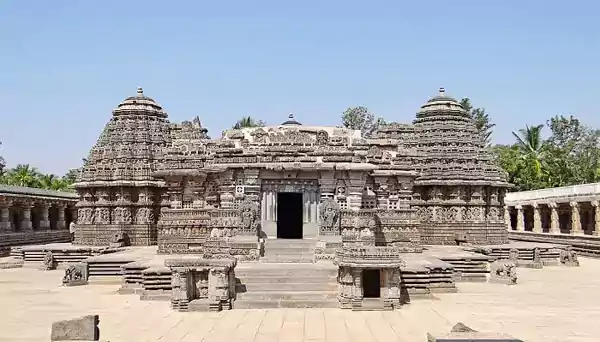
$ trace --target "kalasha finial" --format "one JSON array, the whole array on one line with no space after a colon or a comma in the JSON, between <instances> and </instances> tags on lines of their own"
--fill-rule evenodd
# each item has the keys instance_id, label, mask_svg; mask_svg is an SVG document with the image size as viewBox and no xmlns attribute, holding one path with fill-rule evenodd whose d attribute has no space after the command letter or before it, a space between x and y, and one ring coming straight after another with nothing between
<instances>
[{"instance_id":1,"label":"kalasha finial","mask_svg":"<svg viewBox=\"0 0 600 342\"><path fill-rule=\"evenodd\" d=\"M289 113L288 117L289 119L293 119L294 118L294 114L293 113Z\"/></svg>"},{"instance_id":2,"label":"kalasha finial","mask_svg":"<svg viewBox=\"0 0 600 342\"><path fill-rule=\"evenodd\" d=\"M439 89L439 95L441 96L445 96L445 88L441 87Z\"/></svg>"},{"instance_id":3,"label":"kalasha finial","mask_svg":"<svg viewBox=\"0 0 600 342\"><path fill-rule=\"evenodd\" d=\"M142 95L143 95L143 91L142 87L138 87L137 90L137 94Z\"/></svg>"}]
</instances>

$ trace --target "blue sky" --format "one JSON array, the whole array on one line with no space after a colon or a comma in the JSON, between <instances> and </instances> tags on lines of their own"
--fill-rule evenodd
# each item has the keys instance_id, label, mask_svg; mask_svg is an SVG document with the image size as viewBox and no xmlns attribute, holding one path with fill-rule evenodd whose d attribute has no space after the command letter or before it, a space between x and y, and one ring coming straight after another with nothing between
<instances>
[{"instance_id":1,"label":"blue sky","mask_svg":"<svg viewBox=\"0 0 600 342\"><path fill-rule=\"evenodd\" d=\"M249 115L277 125L292 111L301 123L339 125L341 112L348 107L362 105L389 121L411 122L418 108L442 86L455 98L470 97L475 106L485 107L497 125L492 139L500 144L512 141L511 132L529 124L544 123L552 114L573 114L592 126L600 127L600 4L595 1L355 1L351 0L259 1L27 1L7 0L0 3L0 152L10 166L26 162L45 172L63 174L69 168L79 167L110 117L112 109L126 97L134 94L138 85L165 108L173 122L198 116L214 137L242 116Z\"/></svg>"}]
</instances>

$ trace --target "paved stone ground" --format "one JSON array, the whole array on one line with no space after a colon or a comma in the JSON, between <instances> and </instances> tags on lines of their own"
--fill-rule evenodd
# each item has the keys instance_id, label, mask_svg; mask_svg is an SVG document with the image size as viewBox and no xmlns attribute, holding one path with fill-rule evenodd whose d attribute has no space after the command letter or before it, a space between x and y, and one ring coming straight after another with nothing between
<instances>
[{"instance_id":1,"label":"paved stone ground","mask_svg":"<svg viewBox=\"0 0 600 342\"><path fill-rule=\"evenodd\" d=\"M336 309L295 309L235 310L218 313L179 313L171 311L167 302L145 302L133 295L117 295L118 285L94 285L67 288L59 285L63 271L40 271L34 268L0 270L0 341L49 341L51 322L91 314L100 314L101 339L113 342L122 341L316 341L426 341L425 332L448 332L455 323L460 321L480 331L505 332L528 342L543 341L600 341L600 259L581 259L582 268L548 267L541 270L518 269L519 284L515 286L459 283L460 293L438 295L439 300L416 301L395 312L354 312Z\"/></svg>"}]
</instances>

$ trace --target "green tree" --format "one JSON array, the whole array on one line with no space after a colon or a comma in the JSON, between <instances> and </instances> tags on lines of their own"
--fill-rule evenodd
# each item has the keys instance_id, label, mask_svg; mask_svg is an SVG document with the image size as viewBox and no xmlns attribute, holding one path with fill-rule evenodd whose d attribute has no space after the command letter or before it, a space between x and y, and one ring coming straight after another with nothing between
<instances>
[{"instance_id":1,"label":"green tree","mask_svg":"<svg viewBox=\"0 0 600 342\"><path fill-rule=\"evenodd\" d=\"M243 117L235 123L232 127L233 129L237 129L253 127L263 127L267 124L264 121L260 120L256 120L249 116L245 116L247 117Z\"/></svg>"},{"instance_id":2,"label":"green tree","mask_svg":"<svg viewBox=\"0 0 600 342\"><path fill-rule=\"evenodd\" d=\"M6 165L5 159L1 156L0 157L0 178L4 176L4 169ZM3 142L0 142L0 147L2 143Z\"/></svg>"},{"instance_id":3,"label":"green tree","mask_svg":"<svg viewBox=\"0 0 600 342\"><path fill-rule=\"evenodd\" d=\"M78 175L80 171L80 169L69 169L67 173L63 176L63 178L69 185L75 183Z\"/></svg>"},{"instance_id":4,"label":"green tree","mask_svg":"<svg viewBox=\"0 0 600 342\"><path fill-rule=\"evenodd\" d=\"M463 107L470 115L474 122L485 145L488 146L491 144L491 137L495 124L492 124L489 117L484 108L473 108L469 98L463 98L460 103Z\"/></svg>"},{"instance_id":5,"label":"green tree","mask_svg":"<svg viewBox=\"0 0 600 342\"><path fill-rule=\"evenodd\" d=\"M518 133L512 132L517 141L517 145L520 151L520 157L525 160L534 164L537 176L541 175L541 164L544 153L544 141L541 135L541 132L544 126L542 125L535 125L533 126L527 126L523 129L519 129Z\"/></svg>"},{"instance_id":6,"label":"green tree","mask_svg":"<svg viewBox=\"0 0 600 342\"><path fill-rule=\"evenodd\" d=\"M367 108L362 106L352 107L345 110L342 114L342 123L343 127L356 130L360 130L362 135L365 137L370 137L377 129L380 125L385 124L385 120L381 118L374 119L375 117Z\"/></svg>"},{"instance_id":7,"label":"green tree","mask_svg":"<svg viewBox=\"0 0 600 342\"><path fill-rule=\"evenodd\" d=\"M14 186L31 187L39 187L40 184L39 179L41 175L37 168L32 167L28 164L20 164L13 168L7 171L4 177L5 184Z\"/></svg>"}]
</instances>

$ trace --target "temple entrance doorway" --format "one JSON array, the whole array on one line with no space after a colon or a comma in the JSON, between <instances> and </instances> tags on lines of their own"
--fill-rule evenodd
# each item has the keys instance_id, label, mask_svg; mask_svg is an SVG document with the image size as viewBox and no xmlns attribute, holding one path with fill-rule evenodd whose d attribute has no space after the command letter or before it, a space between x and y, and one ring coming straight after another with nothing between
<instances>
[{"instance_id":1,"label":"temple entrance doorway","mask_svg":"<svg viewBox=\"0 0 600 342\"><path fill-rule=\"evenodd\" d=\"M380 298L380 269L364 269L363 272L362 283L363 281L363 298Z\"/></svg>"},{"instance_id":2,"label":"temple entrance doorway","mask_svg":"<svg viewBox=\"0 0 600 342\"><path fill-rule=\"evenodd\" d=\"M302 193L286 193L281 192L277 194L277 238L288 239L303 239L303 208Z\"/></svg>"}]
</instances>

